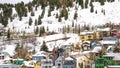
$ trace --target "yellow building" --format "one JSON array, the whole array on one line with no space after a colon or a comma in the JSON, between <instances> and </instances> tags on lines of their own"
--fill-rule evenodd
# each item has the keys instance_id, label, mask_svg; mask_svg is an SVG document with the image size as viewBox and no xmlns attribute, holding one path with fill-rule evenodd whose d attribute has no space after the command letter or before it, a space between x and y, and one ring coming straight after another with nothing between
<instances>
[{"instance_id":1,"label":"yellow building","mask_svg":"<svg viewBox=\"0 0 120 68\"><path fill-rule=\"evenodd\" d=\"M81 57L77 58L77 68L90 68L91 63L90 65L90 60L87 56L83 55L85 56L79 56Z\"/></svg>"},{"instance_id":2,"label":"yellow building","mask_svg":"<svg viewBox=\"0 0 120 68\"><path fill-rule=\"evenodd\" d=\"M111 31L110 28L97 28L95 34L97 40L101 40L103 37L107 37L111 35Z\"/></svg>"},{"instance_id":3,"label":"yellow building","mask_svg":"<svg viewBox=\"0 0 120 68\"><path fill-rule=\"evenodd\" d=\"M80 35L80 40L87 41L89 41L94 40L95 36L95 35L94 31L83 31L85 32L81 32Z\"/></svg>"},{"instance_id":4,"label":"yellow building","mask_svg":"<svg viewBox=\"0 0 120 68\"><path fill-rule=\"evenodd\" d=\"M41 68L41 63L39 61L34 64L34 68Z\"/></svg>"}]
</instances>

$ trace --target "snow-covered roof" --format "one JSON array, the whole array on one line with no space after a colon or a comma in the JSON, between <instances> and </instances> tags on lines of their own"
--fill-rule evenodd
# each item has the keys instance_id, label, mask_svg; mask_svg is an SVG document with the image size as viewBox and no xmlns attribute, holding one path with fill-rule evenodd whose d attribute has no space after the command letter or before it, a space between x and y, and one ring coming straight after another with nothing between
<instances>
[{"instance_id":1,"label":"snow-covered roof","mask_svg":"<svg viewBox=\"0 0 120 68\"><path fill-rule=\"evenodd\" d=\"M84 54L88 54L92 51L84 51L80 54L86 55Z\"/></svg>"},{"instance_id":2,"label":"snow-covered roof","mask_svg":"<svg viewBox=\"0 0 120 68\"><path fill-rule=\"evenodd\" d=\"M71 45L71 44L79 41L79 36L76 34L71 34L71 37L64 42L63 43L62 45Z\"/></svg>"},{"instance_id":3,"label":"snow-covered roof","mask_svg":"<svg viewBox=\"0 0 120 68\"><path fill-rule=\"evenodd\" d=\"M70 55L77 55L81 53L82 52L72 52L74 51L70 52Z\"/></svg>"},{"instance_id":4,"label":"snow-covered roof","mask_svg":"<svg viewBox=\"0 0 120 68\"><path fill-rule=\"evenodd\" d=\"M22 62L26 65L24 66L30 67L34 67L34 63L36 63L36 61L32 61L34 60L30 61L26 61ZM32 63L33 63L33 64L32 65Z\"/></svg>"},{"instance_id":5,"label":"snow-covered roof","mask_svg":"<svg viewBox=\"0 0 120 68\"><path fill-rule=\"evenodd\" d=\"M86 43L90 44L90 41L85 41L82 43Z\"/></svg>"},{"instance_id":6,"label":"snow-covered roof","mask_svg":"<svg viewBox=\"0 0 120 68\"><path fill-rule=\"evenodd\" d=\"M109 65L106 67L113 68L120 68L120 65Z\"/></svg>"},{"instance_id":7,"label":"snow-covered roof","mask_svg":"<svg viewBox=\"0 0 120 68\"><path fill-rule=\"evenodd\" d=\"M50 35L38 38L38 40L42 40L48 42L49 41L58 40L64 38L68 38L72 36L71 34L53 34L55 35Z\"/></svg>"},{"instance_id":8,"label":"snow-covered roof","mask_svg":"<svg viewBox=\"0 0 120 68\"><path fill-rule=\"evenodd\" d=\"M103 37L103 40L112 40L115 41L113 40L117 41L118 39L118 37Z\"/></svg>"},{"instance_id":9,"label":"snow-covered roof","mask_svg":"<svg viewBox=\"0 0 120 68\"><path fill-rule=\"evenodd\" d=\"M56 61L59 60L63 60L64 56L59 56L56 60Z\"/></svg>"},{"instance_id":10,"label":"snow-covered roof","mask_svg":"<svg viewBox=\"0 0 120 68\"><path fill-rule=\"evenodd\" d=\"M43 51L39 51L41 52L38 52L32 56L45 56L46 58L47 54L47 53Z\"/></svg>"},{"instance_id":11,"label":"snow-covered roof","mask_svg":"<svg viewBox=\"0 0 120 68\"><path fill-rule=\"evenodd\" d=\"M4 44L5 48L2 52L6 52L11 56L13 56L15 52L15 45L5 45Z\"/></svg>"},{"instance_id":12,"label":"snow-covered roof","mask_svg":"<svg viewBox=\"0 0 120 68\"><path fill-rule=\"evenodd\" d=\"M9 57L5 57L4 61L5 60L11 60L13 59Z\"/></svg>"},{"instance_id":13,"label":"snow-covered roof","mask_svg":"<svg viewBox=\"0 0 120 68\"><path fill-rule=\"evenodd\" d=\"M108 46L107 50L108 50L114 46Z\"/></svg>"},{"instance_id":14,"label":"snow-covered roof","mask_svg":"<svg viewBox=\"0 0 120 68\"><path fill-rule=\"evenodd\" d=\"M103 40L99 42L104 45L105 44L115 45L116 43L116 41L109 40L111 41L107 40Z\"/></svg>"},{"instance_id":15,"label":"snow-covered roof","mask_svg":"<svg viewBox=\"0 0 120 68\"><path fill-rule=\"evenodd\" d=\"M65 60L74 60L74 59L70 57L66 57L68 58L65 58Z\"/></svg>"},{"instance_id":16,"label":"snow-covered roof","mask_svg":"<svg viewBox=\"0 0 120 68\"><path fill-rule=\"evenodd\" d=\"M82 60L82 57L84 56L79 56L81 57L76 57L77 62L78 61Z\"/></svg>"},{"instance_id":17,"label":"snow-covered roof","mask_svg":"<svg viewBox=\"0 0 120 68\"><path fill-rule=\"evenodd\" d=\"M76 34L71 34L73 33L69 34L65 34L67 35L63 34L59 34L51 35L44 37L37 38L37 40L40 44L38 45L42 45L43 41L46 41L46 45L47 45L49 51L50 51L54 50L52 49L56 47L61 47L63 45L69 45L73 44L78 41L79 41L79 36ZM64 37L70 38L66 40L65 40L61 38L66 38ZM54 41L55 40L57 41ZM49 41L50 41L50 42L49 43Z\"/></svg>"},{"instance_id":18,"label":"snow-covered roof","mask_svg":"<svg viewBox=\"0 0 120 68\"><path fill-rule=\"evenodd\" d=\"M110 28L97 28L96 31L110 31Z\"/></svg>"},{"instance_id":19,"label":"snow-covered roof","mask_svg":"<svg viewBox=\"0 0 120 68\"><path fill-rule=\"evenodd\" d=\"M93 31L83 31L85 32L81 32L80 35L92 34L95 32Z\"/></svg>"},{"instance_id":20,"label":"snow-covered roof","mask_svg":"<svg viewBox=\"0 0 120 68\"><path fill-rule=\"evenodd\" d=\"M120 61L120 53L105 53L107 54L103 56L109 56L113 57L113 60L118 61Z\"/></svg>"},{"instance_id":21,"label":"snow-covered roof","mask_svg":"<svg viewBox=\"0 0 120 68\"><path fill-rule=\"evenodd\" d=\"M97 53L102 50L102 47L101 46L97 46L90 52L96 52Z\"/></svg>"}]
</instances>

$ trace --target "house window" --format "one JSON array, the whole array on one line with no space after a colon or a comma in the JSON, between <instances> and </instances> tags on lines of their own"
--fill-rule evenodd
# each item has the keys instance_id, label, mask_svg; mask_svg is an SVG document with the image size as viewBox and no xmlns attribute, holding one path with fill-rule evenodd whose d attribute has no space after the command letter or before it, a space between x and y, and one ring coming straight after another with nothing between
<instances>
[{"instance_id":1,"label":"house window","mask_svg":"<svg viewBox=\"0 0 120 68\"><path fill-rule=\"evenodd\" d=\"M52 68L50 65L49 68Z\"/></svg>"},{"instance_id":2,"label":"house window","mask_svg":"<svg viewBox=\"0 0 120 68\"><path fill-rule=\"evenodd\" d=\"M87 46L84 46L84 50L87 50Z\"/></svg>"},{"instance_id":3,"label":"house window","mask_svg":"<svg viewBox=\"0 0 120 68\"><path fill-rule=\"evenodd\" d=\"M79 63L79 67L83 68L83 63Z\"/></svg>"},{"instance_id":4,"label":"house window","mask_svg":"<svg viewBox=\"0 0 120 68\"><path fill-rule=\"evenodd\" d=\"M61 64L58 64L58 66L61 66Z\"/></svg>"},{"instance_id":5,"label":"house window","mask_svg":"<svg viewBox=\"0 0 120 68\"><path fill-rule=\"evenodd\" d=\"M58 61L61 62L61 60Z\"/></svg>"},{"instance_id":6,"label":"house window","mask_svg":"<svg viewBox=\"0 0 120 68\"><path fill-rule=\"evenodd\" d=\"M45 68L48 68L46 65Z\"/></svg>"},{"instance_id":7,"label":"house window","mask_svg":"<svg viewBox=\"0 0 120 68\"><path fill-rule=\"evenodd\" d=\"M98 52L97 54L96 52L96 56L99 56Z\"/></svg>"},{"instance_id":8,"label":"house window","mask_svg":"<svg viewBox=\"0 0 120 68\"><path fill-rule=\"evenodd\" d=\"M88 35L88 38L91 39L91 35Z\"/></svg>"},{"instance_id":9,"label":"house window","mask_svg":"<svg viewBox=\"0 0 120 68\"><path fill-rule=\"evenodd\" d=\"M63 68L68 68L66 66Z\"/></svg>"},{"instance_id":10,"label":"house window","mask_svg":"<svg viewBox=\"0 0 120 68\"><path fill-rule=\"evenodd\" d=\"M112 60L112 57L106 57L110 60Z\"/></svg>"},{"instance_id":11,"label":"house window","mask_svg":"<svg viewBox=\"0 0 120 68\"><path fill-rule=\"evenodd\" d=\"M82 36L82 39L84 39L84 36Z\"/></svg>"},{"instance_id":12,"label":"house window","mask_svg":"<svg viewBox=\"0 0 120 68\"><path fill-rule=\"evenodd\" d=\"M103 36L107 36L107 32L103 32Z\"/></svg>"},{"instance_id":13,"label":"house window","mask_svg":"<svg viewBox=\"0 0 120 68\"><path fill-rule=\"evenodd\" d=\"M88 35L88 40L91 40L92 38L92 36L90 35Z\"/></svg>"}]
</instances>

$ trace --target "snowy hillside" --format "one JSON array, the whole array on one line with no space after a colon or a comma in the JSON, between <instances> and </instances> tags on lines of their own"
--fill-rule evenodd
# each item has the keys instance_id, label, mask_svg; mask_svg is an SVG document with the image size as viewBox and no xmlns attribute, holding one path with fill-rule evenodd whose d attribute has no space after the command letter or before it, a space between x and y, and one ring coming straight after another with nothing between
<instances>
[{"instance_id":1,"label":"snowy hillside","mask_svg":"<svg viewBox=\"0 0 120 68\"><path fill-rule=\"evenodd\" d=\"M1 41L7 41L12 40L10 39L14 40L14 35L15 37L15 41L19 41L17 43L25 43L26 47L23 48L29 48L28 51L32 51L35 49L36 52L39 52L43 43L43 41L45 41L49 51L51 51L56 47L61 47L65 45L72 45L77 43L80 42L79 35L78 37L79 29L75 34L75 28L80 29L79 27L82 26L86 25L90 27L92 26L101 25L107 23L112 23L116 24L120 23L120 0L115 0L115 2L105 2L105 4L101 6L99 2L92 2L94 8L92 13L91 11L90 0L89 0L88 7L89 8L82 8L78 3L74 2L72 7L68 7L64 6L57 8L55 5L54 9L49 12L51 7L49 6L51 5L46 5L43 9L40 3L40 5L31 5L33 4L28 2L33 1L31 0L1 0L0 3L5 3L16 4L22 1L26 4L27 3L29 3L28 5L24 5L23 3L19 4L16 6L12 5L11 7L7 7L11 5L9 5L4 7L2 6L0 12L0 24L4 22L6 25L6 20L8 20L8 22L5 28L6 28L6 30L10 29L11 33L12 33L13 30L13 34L10 36L9 36L10 34L8 30L7 35L7 36L6 40L3 39L5 38L1 38ZM16 47L16 42L15 44L11 41L11 45L10 46L7 42L5 45L5 47L0 46L3 52L7 52L12 51L8 54L12 55L10 56L14 55ZM66 20L65 21L65 16L62 17L60 16L63 9L66 9L67 13L65 14L68 16ZM42 29L39 27L43 27L44 25L46 33L46 35L44 31L40 31ZM11 16L6 16L4 15L9 15L9 9L11 9ZM42 20L40 21L43 23L39 24L38 25L38 20ZM76 19L74 19L75 13L77 13ZM62 21L59 21L59 17L61 17L61 20ZM65 28L66 32L63 32ZM34 24L36 24L35 22L37 21L37 25ZM70 29L68 29L68 24L69 26ZM40 34L43 32L43 33L41 36ZM51 34L53 31L53 35ZM84 0L84 2L87 1L85 0ZM66 11L62 12L65 13L65 12ZM41 14L44 13L44 15ZM37 33L36 33L37 31L39 32ZM68 37L67 38L67 39L64 38ZM42 1L44 0L39 0ZM21 7L20 9L18 8ZM32 14L33 11L33 16ZM1 44L2 45L5 43ZM78 0L74 0L76 1ZM83 4L85 5L85 3ZM2 8L6 8L4 9ZM4 10L6 9L6 11ZM25 12L23 12L24 10ZM26 14L24 13L26 12ZM50 12L50 16L49 14ZM27 35L28 33L28 37ZM13 43L14 45L12 45ZM40 16L40 19L39 18ZM38 27L38 30L37 29ZM67 32L68 31L70 32ZM33 34L35 35L32 35ZM22 49L22 46L21 47Z\"/></svg>"},{"instance_id":2,"label":"snowy hillside","mask_svg":"<svg viewBox=\"0 0 120 68\"><path fill-rule=\"evenodd\" d=\"M87 24L91 24L91 26L94 25L99 25L111 22L112 23L120 23L120 11L119 13L120 9L119 10L120 6L120 2L117 0L114 2L109 2L111 3L105 2L105 5L101 6L99 2L93 2L94 7L94 11L92 14L90 11L90 7L91 9L90 5L87 9L81 9L81 6L77 4L74 1L74 6L70 8L71 7L67 8L68 12L68 18L66 21L63 17L61 22L58 22L58 18L56 18L56 14L58 14L59 16L61 8L59 9L53 9L55 10L51 12L51 16L49 18L48 15L49 6L48 5L45 9L45 13L43 18L42 19L42 25L39 25L39 27L41 26L45 26L46 29L48 26L50 32L51 31L60 32L59 29L62 29L63 24L64 25L72 25L72 22L82 25ZM35 19L38 19L38 16L41 15L41 14L43 10L42 11L41 7L40 5L37 9L37 12L34 7L33 9L34 14L35 13L34 15L36 16L31 16L29 12L27 17L22 17L22 21L19 21L18 17L17 17L11 22L9 21L8 27L12 29L14 26L15 28L15 30L20 32L24 31L29 32L34 32L35 27L34 25ZM33 21L32 25L30 26L28 25L29 17L31 17ZM73 19L74 15L74 14L76 11L78 15L76 16L78 16L76 20ZM17 13L16 12L14 8L13 9L13 15ZM78 10L74 9L77 7ZM103 13L102 11L104 10L105 12Z\"/></svg>"}]
</instances>

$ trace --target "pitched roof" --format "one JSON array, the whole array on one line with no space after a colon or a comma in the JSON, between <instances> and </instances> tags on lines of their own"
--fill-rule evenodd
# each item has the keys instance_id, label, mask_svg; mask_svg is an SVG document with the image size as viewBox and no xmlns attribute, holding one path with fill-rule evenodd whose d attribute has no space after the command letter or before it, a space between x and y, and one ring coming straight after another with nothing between
<instances>
[{"instance_id":1,"label":"pitched roof","mask_svg":"<svg viewBox=\"0 0 120 68\"><path fill-rule=\"evenodd\" d=\"M85 32L81 32L80 35L92 34L95 32L92 31L83 31Z\"/></svg>"},{"instance_id":2,"label":"pitched roof","mask_svg":"<svg viewBox=\"0 0 120 68\"><path fill-rule=\"evenodd\" d=\"M110 28L97 28L96 31L110 31Z\"/></svg>"},{"instance_id":3,"label":"pitched roof","mask_svg":"<svg viewBox=\"0 0 120 68\"><path fill-rule=\"evenodd\" d=\"M66 57L68 58L65 58L65 60L74 60L74 59L70 57Z\"/></svg>"},{"instance_id":4,"label":"pitched roof","mask_svg":"<svg viewBox=\"0 0 120 68\"><path fill-rule=\"evenodd\" d=\"M96 52L97 54L101 49L102 51L102 47L100 46L96 46L92 51L92 52Z\"/></svg>"},{"instance_id":5,"label":"pitched roof","mask_svg":"<svg viewBox=\"0 0 120 68\"><path fill-rule=\"evenodd\" d=\"M113 56L114 57L113 60L118 61L120 61L120 53L105 53L107 54L103 56Z\"/></svg>"}]
</instances>

